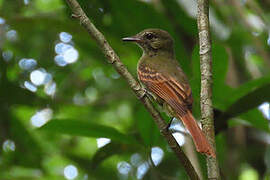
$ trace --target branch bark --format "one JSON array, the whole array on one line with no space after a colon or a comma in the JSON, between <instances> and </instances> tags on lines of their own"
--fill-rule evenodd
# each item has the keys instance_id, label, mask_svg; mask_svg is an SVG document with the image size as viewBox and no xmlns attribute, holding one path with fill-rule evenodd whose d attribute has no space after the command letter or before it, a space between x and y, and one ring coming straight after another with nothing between
<instances>
[{"instance_id":1,"label":"branch bark","mask_svg":"<svg viewBox=\"0 0 270 180\"><path fill-rule=\"evenodd\" d=\"M145 96L145 92L140 85L136 80L129 72L118 56L109 44L103 35L91 22L82 9L79 4L76 0L66 0L71 9L73 13L73 17L78 18L81 24L88 32L95 41L103 52L107 59L121 76L126 80L128 84L135 94L140 100L152 116L159 129L161 133L167 141L170 147L174 152L182 164L191 180L195 180L199 179L198 175L189 160L180 147L172 135L167 129L167 124L163 119L160 114L153 106L150 100Z\"/></svg>"},{"instance_id":2,"label":"branch bark","mask_svg":"<svg viewBox=\"0 0 270 180\"><path fill-rule=\"evenodd\" d=\"M201 81L201 91L200 95L201 99L201 114L202 118L201 122L202 124L202 128L207 138L215 150L215 142L214 123L213 118L212 95L212 64L211 41L210 35L209 16L209 0L197 0L198 5L197 20L199 36L199 41L200 51L199 49L200 57ZM220 175L219 171L218 162L216 158L208 157L207 158L208 179L220 179Z\"/></svg>"}]
</instances>

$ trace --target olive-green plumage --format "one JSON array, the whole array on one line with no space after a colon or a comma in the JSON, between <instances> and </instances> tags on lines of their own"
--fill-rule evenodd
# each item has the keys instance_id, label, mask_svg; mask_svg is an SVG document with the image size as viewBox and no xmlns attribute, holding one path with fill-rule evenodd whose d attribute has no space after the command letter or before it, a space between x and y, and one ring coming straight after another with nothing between
<instances>
[{"instance_id":1,"label":"olive-green plumage","mask_svg":"<svg viewBox=\"0 0 270 180\"><path fill-rule=\"evenodd\" d=\"M208 142L193 116L192 115L192 102L193 102L191 90L186 76L180 67L178 62L175 58L175 56L172 37L166 31L158 29L146 29L134 36L127 38L123 38L124 41L132 41L137 43L143 50L143 54L138 63L137 69L138 77L147 90L151 92L159 103L163 103L166 112L168 112L170 116L176 117L181 120L192 136L195 144L198 151L215 157L215 154L211 146Z\"/></svg>"},{"instance_id":2,"label":"olive-green plumage","mask_svg":"<svg viewBox=\"0 0 270 180\"><path fill-rule=\"evenodd\" d=\"M186 76L183 72L179 65L178 61L176 59L162 55L154 56L143 55L140 59L138 63L137 70L137 72L139 72L145 68L146 67L147 67L161 74L165 77L170 77L178 82L180 82L184 88L189 91L188 97L187 97L182 98L184 99L186 107L192 111L192 101L193 101L189 87L188 81Z\"/></svg>"}]
</instances>

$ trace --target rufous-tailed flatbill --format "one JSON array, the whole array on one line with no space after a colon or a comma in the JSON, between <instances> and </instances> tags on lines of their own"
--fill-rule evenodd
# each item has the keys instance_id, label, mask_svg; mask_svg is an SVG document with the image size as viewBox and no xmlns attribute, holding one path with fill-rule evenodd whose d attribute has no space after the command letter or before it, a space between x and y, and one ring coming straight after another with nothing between
<instances>
[{"instance_id":1,"label":"rufous-tailed flatbill","mask_svg":"<svg viewBox=\"0 0 270 180\"><path fill-rule=\"evenodd\" d=\"M203 133L192 114L192 105L193 101L191 89L187 78L175 57L173 40L169 33L160 29L147 29L131 37L123 38L123 41L129 41L134 42L142 48L143 54L138 63L137 70L138 79L153 96L154 94L154 99L158 101L159 104L162 104L169 116L174 117L181 120L192 136L194 143L198 152L206 154L215 158L215 152Z\"/></svg>"}]
</instances>

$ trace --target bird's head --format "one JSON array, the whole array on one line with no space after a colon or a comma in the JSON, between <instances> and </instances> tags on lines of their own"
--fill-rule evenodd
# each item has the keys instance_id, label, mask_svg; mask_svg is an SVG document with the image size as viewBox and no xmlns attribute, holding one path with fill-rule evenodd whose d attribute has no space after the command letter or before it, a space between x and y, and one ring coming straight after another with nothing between
<instances>
[{"instance_id":1,"label":"bird's head","mask_svg":"<svg viewBox=\"0 0 270 180\"><path fill-rule=\"evenodd\" d=\"M162 52L172 54L173 56L174 52L173 44L173 40L172 38L168 32L160 29L146 29L142 31L134 36L130 37L123 38L122 40L124 41L128 41L135 42L143 49L144 53L150 55L157 54L158 52Z\"/></svg>"}]
</instances>

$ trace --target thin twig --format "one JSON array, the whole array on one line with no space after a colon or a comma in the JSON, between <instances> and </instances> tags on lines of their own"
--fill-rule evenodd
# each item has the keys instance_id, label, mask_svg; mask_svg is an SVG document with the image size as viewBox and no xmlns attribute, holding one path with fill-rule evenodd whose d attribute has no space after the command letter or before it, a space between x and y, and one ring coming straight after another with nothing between
<instances>
[{"instance_id":1,"label":"thin twig","mask_svg":"<svg viewBox=\"0 0 270 180\"><path fill-rule=\"evenodd\" d=\"M212 95L212 66L211 43L209 23L209 0L198 0L198 9L197 18L199 37L199 41L200 51L199 49L200 57L201 81L201 112L202 120L201 118L202 128L213 148L215 149L215 140L214 125L213 118ZM208 179L220 179L220 175L219 171L218 162L216 158L208 157L207 160L208 175Z\"/></svg>"},{"instance_id":2,"label":"thin twig","mask_svg":"<svg viewBox=\"0 0 270 180\"><path fill-rule=\"evenodd\" d=\"M181 149L172 135L167 129L167 124L162 118L160 114L153 106L151 102L145 94L145 92L140 85L136 80L129 72L107 41L101 32L93 25L80 6L76 0L66 0L71 9L73 13L73 17L79 19L80 23L88 32L100 47L107 59L113 66L116 70L127 82L135 94L141 101L152 116L160 131L167 141L172 150L173 150L185 169L190 178L195 180L199 179L197 174L189 160Z\"/></svg>"}]
</instances>

